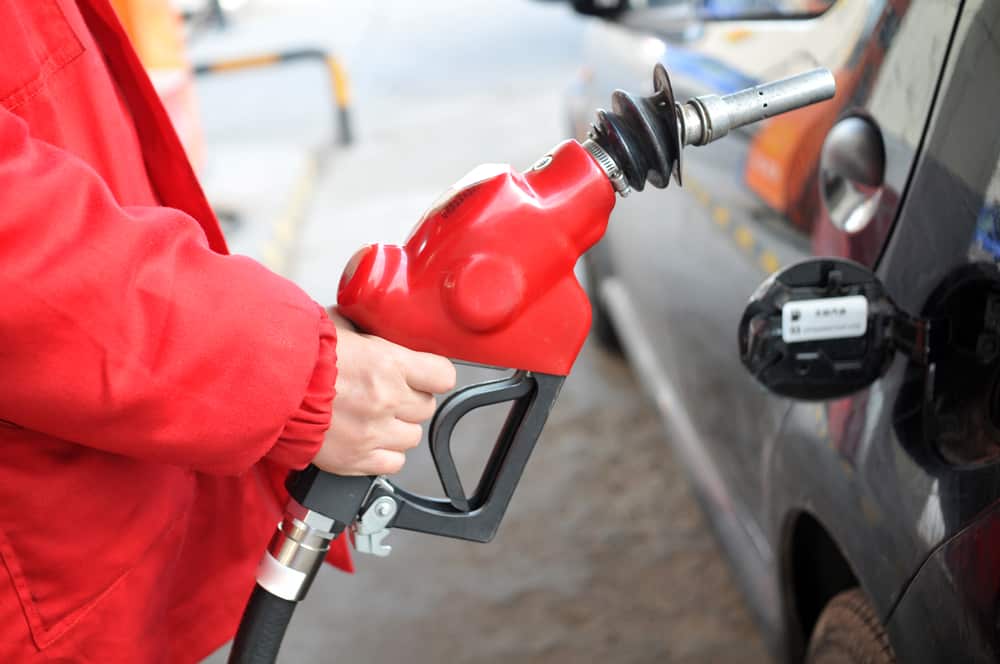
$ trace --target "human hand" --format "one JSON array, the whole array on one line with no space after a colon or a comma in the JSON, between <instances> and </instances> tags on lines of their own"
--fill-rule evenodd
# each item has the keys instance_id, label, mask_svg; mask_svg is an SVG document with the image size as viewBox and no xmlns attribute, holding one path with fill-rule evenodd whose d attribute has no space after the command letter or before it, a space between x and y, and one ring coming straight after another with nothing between
<instances>
[{"instance_id":1,"label":"human hand","mask_svg":"<svg viewBox=\"0 0 1000 664\"><path fill-rule=\"evenodd\" d=\"M418 445L421 438L421 423L432 416L436 407L435 394L446 392L455 386L456 372L450 361L440 356L410 350L381 338L357 332L351 323L332 309L328 312L338 331L336 392L331 423L323 444L313 463L323 470L341 475L366 475L395 474L405 463L405 451Z\"/></svg>"}]
</instances>

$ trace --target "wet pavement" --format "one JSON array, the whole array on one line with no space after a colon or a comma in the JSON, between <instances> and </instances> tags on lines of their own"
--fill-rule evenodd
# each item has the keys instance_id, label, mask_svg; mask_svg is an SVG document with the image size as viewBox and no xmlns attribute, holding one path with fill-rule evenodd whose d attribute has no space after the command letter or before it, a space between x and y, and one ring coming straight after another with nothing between
<instances>
[{"instance_id":1,"label":"wet pavement","mask_svg":"<svg viewBox=\"0 0 1000 664\"><path fill-rule=\"evenodd\" d=\"M325 569L297 613L286 638L282 662L442 662L765 662L766 652L712 534L670 449L661 424L626 364L589 342L566 385L495 541L486 546L400 532L389 535L395 551L388 559L359 558L355 577ZM207 191L217 202L237 211L240 222L230 227L232 245L291 276L320 301L332 303L341 267L358 246L372 241L401 242L422 212L447 186L477 164L490 161L526 167L567 134L562 93L575 76L584 23L559 3L472 1L348 3L306 0L255 0L227 34L203 34L193 44L196 60L293 45L325 45L337 49L353 78L357 143L349 149L330 149L330 112L324 104L324 75L305 66L204 80L199 87L212 159L205 174ZM459 427L455 435L457 464L471 477L491 447L502 413L484 412ZM398 483L420 491L439 490L425 447L414 452ZM462 381L482 378L474 369L461 369Z\"/></svg>"}]
</instances>

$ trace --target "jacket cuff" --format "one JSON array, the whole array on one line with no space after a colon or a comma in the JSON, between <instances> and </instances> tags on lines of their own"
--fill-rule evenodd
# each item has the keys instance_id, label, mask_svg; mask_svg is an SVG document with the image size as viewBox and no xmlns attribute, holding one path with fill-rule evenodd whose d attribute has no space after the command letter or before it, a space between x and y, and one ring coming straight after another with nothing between
<instances>
[{"instance_id":1,"label":"jacket cuff","mask_svg":"<svg viewBox=\"0 0 1000 664\"><path fill-rule=\"evenodd\" d=\"M323 309L318 307L321 313L319 332L319 349L317 361L301 404L296 412L289 418L276 443L265 458L284 467L297 470L305 468L317 454L322 444L325 432L330 426L337 373L336 356L336 328Z\"/></svg>"}]
</instances>

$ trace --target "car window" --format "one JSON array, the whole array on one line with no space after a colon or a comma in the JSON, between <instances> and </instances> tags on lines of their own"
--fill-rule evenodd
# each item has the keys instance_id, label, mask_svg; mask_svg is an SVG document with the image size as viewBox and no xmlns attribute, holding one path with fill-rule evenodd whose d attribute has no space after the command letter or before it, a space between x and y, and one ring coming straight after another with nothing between
<instances>
[{"instance_id":1,"label":"car window","mask_svg":"<svg viewBox=\"0 0 1000 664\"><path fill-rule=\"evenodd\" d=\"M1000 159L994 166L992 174L983 192L982 202L978 211L974 233L969 251L969 262L988 261L1000 265ZM996 126L998 122L991 123Z\"/></svg>"}]
</instances>

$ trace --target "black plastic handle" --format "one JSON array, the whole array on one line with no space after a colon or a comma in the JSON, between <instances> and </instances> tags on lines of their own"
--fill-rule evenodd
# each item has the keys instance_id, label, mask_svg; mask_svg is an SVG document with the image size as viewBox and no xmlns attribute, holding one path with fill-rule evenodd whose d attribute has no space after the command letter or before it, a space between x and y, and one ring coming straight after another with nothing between
<instances>
[{"instance_id":1,"label":"black plastic handle","mask_svg":"<svg viewBox=\"0 0 1000 664\"><path fill-rule=\"evenodd\" d=\"M431 452L444 492L456 509L465 512L470 510L470 503L467 497L451 452L451 438L455 428L460 420L473 410L487 406L520 399L529 394L534 388L533 381L527 379L524 372L518 372L508 378L472 385L455 392L440 405L432 419L429 431L429 443Z\"/></svg>"},{"instance_id":2,"label":"black plastic handle","mask_svg":"<svg viewBox=\"0 0 1000 664\"><path fill-rule=\"evenodd\" d=\"M444 499L416 495L394 485L390 489L375 483L376 477L345 477L324 472L313 466L291 476L287 484L291 496L303 506L345 524L353 523L364 506L383 496L389 496L396 502L398 510L388 527L454 538L483 542L491 540L497 530L563 383L565 377L519 371L508 378L467 387L448 398L439 408L432 421L430 432L431 448L437 471L446 495ZM477 407L511 401L512 407L491 452L472 498L466 496L451 453L451 437L459 420Z\"/></svg>"},{"instance_id":3,"label":"black plastic handle","mask_svg":"<svg viewBox=\"0 0 1000 664\"><path fill-rule=\"evenodd\" d=\"M372 476L343 476L325 472L310 464L305 470L289 475L286 486L291 497L304 507L328 517L346 526L354 521L370 491L372 485L376 478Z\"/></svg>"},{"instance_id":4,"label":"black plastic handle","mask_svg":"<svg viewBox=\"0 0 1000 664\"><path fill-rule=\"evenodd\" d=\"M519 384L516 389L509 383L486 387L487 398L495 403L503 400L500 396L506 394L514 403L497 438L474 493L468 500L468 509L459 509L450 498L438 499L416 495L395 487L393 495L399 508L390 527L441 536L481 542L490 542L498 529L527 463L561 389L565 377L538 373L519 372L507 380ZM464 414L476 408L476 392L470 392L471 396L460 402L454 412ZM436 442L441 453L450 446L450 440L441 429ZM372 492L372 499L385 494L377 485Z\"/></svg>"}]
</instances>

